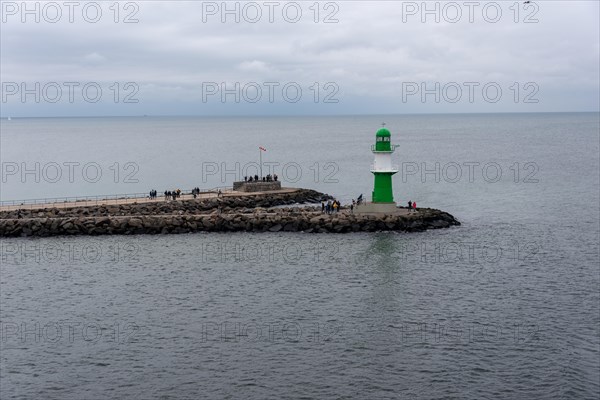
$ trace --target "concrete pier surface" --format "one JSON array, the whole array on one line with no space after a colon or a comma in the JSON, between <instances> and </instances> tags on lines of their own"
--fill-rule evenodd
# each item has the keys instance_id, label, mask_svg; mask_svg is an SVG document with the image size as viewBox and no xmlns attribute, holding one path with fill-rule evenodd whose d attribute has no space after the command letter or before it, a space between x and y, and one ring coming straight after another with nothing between
<instances>
[{"instance_id":1,"label":"concrete pier surface","mask_svg":"<svg viewBox=\"0 0 600 400\"><path fill-rule=\"evenodd\" d=\"M203 232L279 232L336 233L390 231L412 232L451 227L460 224L453 216L443 211L422 207L413 212L399 207L387 213L367 213L353 212L347 207L329 214L322 212L320 202L332 199L329 195L307 189L283 189L269 192L229 192L218 195L194 198L182 198L164 201L164 197L153 200L144 198L136 202L83 205L78 202L70 207L56 207L52 204L44 208L12 210L0 210L0 237L80 235L143 234L155 234Z\"/></svg>"},{"instance_id":2,"label":"concrete pier surface","mask_svg":"<svg viewBox=\"0 0 600 400\"><path fill-rule=\"evenodd\" d=\"M151 199L147 196L143 197L103 198L88 200L49 202L45 203L43 202L32 204L22 204L0 205L0 212L5 211L22 210L54 208L63 209L75 207L87 207L101 205L112 205L152 203L174 201L165 198L164 194L159 194L157 198ZM268 193L263 191L249 192L241 192L230 189L223 189L221 192L221 197L252 196ZM196 199L208 199L220 197L217 192L212 191L210 192L202 192L197 195ZM278 190L269 191L269 193L291 193L298 190L297 188L282 188ZM175 201L195 200L192 194L183 194Z\"/></svg>"}]
</instances>

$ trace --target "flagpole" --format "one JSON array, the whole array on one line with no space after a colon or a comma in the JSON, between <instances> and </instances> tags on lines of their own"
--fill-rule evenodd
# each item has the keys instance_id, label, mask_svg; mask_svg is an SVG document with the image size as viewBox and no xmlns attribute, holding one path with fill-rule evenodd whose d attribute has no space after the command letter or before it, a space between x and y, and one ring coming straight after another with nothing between
<instances>
[{"instance_id":1,"label":"flagpole","mask_svg":"<svg viewBox=\"0 0 600 400\"><path fill-rule=\"evenodd\" d=\"M260 178L262 181L262 150L259 146L259 152L260 168Z\"/></svg>"}]
</instances>

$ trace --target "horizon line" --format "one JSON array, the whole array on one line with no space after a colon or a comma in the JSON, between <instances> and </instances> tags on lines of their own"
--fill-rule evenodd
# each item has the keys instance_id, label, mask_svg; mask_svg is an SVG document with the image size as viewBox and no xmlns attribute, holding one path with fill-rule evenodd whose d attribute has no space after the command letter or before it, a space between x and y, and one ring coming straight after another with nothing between
<instances>
[{"instance_id":1,"label":"horizon line","mask_svg":"<svg viewBox=\"0 0 600 400\"><path fill-rule=\"evenodd\" d=\"M338 117L361 116L397 116L420 115L478 115L501 114L553 114L576 113L600 113L600 110L590 110L586 111L529 111L525 112L521 111L483 112L449 112L445 113L441 112L437 113L425 112L403 113L386 113L360 114L237 114L231 115L217 114L205 115L183 114L171 115L165 114L146 114L124 115L69 115L47 116L0 116L0 120L16 119L55 118L154 118L158 117L165 118L179 118L183 117L206 118L237 118L260 117Z\"/></svg>"}]
</instances>

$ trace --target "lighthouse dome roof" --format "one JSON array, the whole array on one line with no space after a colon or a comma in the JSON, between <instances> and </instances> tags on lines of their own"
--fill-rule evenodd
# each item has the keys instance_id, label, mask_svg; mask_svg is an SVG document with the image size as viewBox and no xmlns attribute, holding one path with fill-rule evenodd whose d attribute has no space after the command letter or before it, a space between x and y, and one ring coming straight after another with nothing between
<instances>
[{"instance_id":1,"label":"lighthouse dome roof","mask_svg":"<svg viewBox=\"0 0 600 400\"><path fill-rule=\"evenodd\" d=\"M386 128L381 128L377 131L376 136L377 137L390 137L391 135L390 131Z\"/></svg>"}]
</instances>

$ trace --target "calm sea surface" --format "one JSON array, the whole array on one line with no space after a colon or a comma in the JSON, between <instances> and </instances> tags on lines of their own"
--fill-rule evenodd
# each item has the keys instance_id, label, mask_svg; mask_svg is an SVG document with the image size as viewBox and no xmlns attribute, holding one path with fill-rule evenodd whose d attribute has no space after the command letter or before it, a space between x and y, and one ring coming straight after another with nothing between
<instances>
[{"instance_id":1,"label":"calm sea surface","mask_svg":"<svg viewBox=\"0 0 600 400\"><path fill-rule=\"evenodd\" d=\"M328 235L294 233L264 234L202 234L24 239L1 240L0 299L0 395L2 399L238 398L242 399L283 398L480 398L531 399L596 398L600 395L599 153L599 115L594 113L449 115L247 118L123 118L17 119L1 121L2 201L140 192L225 186L256 171L261 145L264 173L275 172L287 186L306 187L333 194L345 203L372 190L370 145L383 121L399 146L393 156L401 171L394 178L395 199L402 204L410 200L453 213L464 225L452 229L408 234L385 233Z\"/></svg>"}]
</instances>

